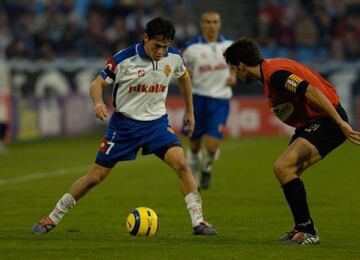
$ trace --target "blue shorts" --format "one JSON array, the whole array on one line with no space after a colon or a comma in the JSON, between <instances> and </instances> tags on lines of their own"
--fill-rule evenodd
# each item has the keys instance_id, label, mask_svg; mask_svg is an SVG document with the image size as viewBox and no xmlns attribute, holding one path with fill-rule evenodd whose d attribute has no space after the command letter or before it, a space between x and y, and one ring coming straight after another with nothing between
<instances>
[{"instance_id":1,"label":"blue shorts","mask_svg":"<svg viewBox=\"0 0 360 260\"><path fill-rule=\"evenodd\" d=\"M141 121L130 119L118 112L114 112L111 118L110 123L107 129L96 159L95 163L108 168L112 168L119 161L134 160L139 149L142 148L142 154L144 155L154 153L163 159L164 154L170 147L177 146L181 146L180 140L173 130L168 124L167 114L158 119L150 121Z\"/></svg>"},{"instance_id":2,"label":"blue shorts","mask_svg":"<svg viewBox=\"0 0 360 260\"><path fill-rule=\"evenodd\" d=\"M195 129L191 139L196 140L200 139L204 135L211 136L221 140L225 137L223 132L225 127L229 112L230 103L228 99L219 99L197 95L193 95L194 110L195 122Z\"/></svg>"}]
</instances>

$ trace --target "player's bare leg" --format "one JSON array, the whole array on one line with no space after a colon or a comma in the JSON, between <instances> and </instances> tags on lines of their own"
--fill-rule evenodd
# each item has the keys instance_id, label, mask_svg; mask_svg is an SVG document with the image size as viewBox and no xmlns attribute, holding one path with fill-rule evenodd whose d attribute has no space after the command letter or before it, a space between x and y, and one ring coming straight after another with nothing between
<instances>
[{"instance_id":1,"label":"player's bare leg","mask_svg":"<svg viewBox=\"0 0 360 260\"><path fill-rule=\"evenodd\" d=\"M189 164L190 169L195 179L195 180L197 187L200 187L200 171L202 158L201 153L201 139L196 139L198 140L190 140L190 146L188 150L187 149L186 157Z\"/></svg>"},{"instance_id":2,"label":"player's bare leg","mask_svg":"<svg viewBox=\"0 0 360 260\"><path fill-rule=\"evenodd\" d=\"M101 166L97 164L94 164L87 174L83 176L74 182L70 188L69 192L74 198L77 201L85 195L89 190L97 185L108 176L112 169Z\"/></svg>"},{"instance_id":3,"label":"player's bare leg","mask_svg":"<svg viewBox=\"0 0 360 260\"><path fill-rule=\"evenodd\" d=\"M210 187L211 183L211 177L212 165L218 158L220 153L220 149L219 149L221 141L215 137L209 136L207 136L207 135L203 137L203 141L205 148L205 149L202 160L201 171L201 182L200 180L201 186L200 184L201 189L207 189Z\"/></svg>"},{"instance_id":4,"label":"player's bare leg","mask_svg":"<svg viewBox=\"0 0 360 260\"><path fill-rule=\"evenodd\" d=\"M216 230L203 219L202 208L202 202L200 194L197 190L194 178L192 174L188 163L184 156L183 148L176 146L170 148L166 153L164 157L164 161L171 167L174 169L179 179L180 189L184 196L187 207L191 218L194 234L199 235L213 235L217 234Z\"/></svg>"},{"instance_id":5,"label":"player's bare leg","mask_svg":"<svg viewBox=\"0 0 360 260\"><path fill-rule=\"evenodd\" d=\"M176 147L171 147L166 153L164 157L164 161L175 170L176 173L179 178L180 189L184 196L185 196L190 193L196 191L196 185L193 177L190 170L189 165L185 158L183 154L183 150L181 147L175 146Z\"/></svg>"},{"instance_id":6,"label":"player's bare leg","mask_svg":"<svg viewBox=\"0 0 360 260\"><path fill-rule=\"evenodd\" d=\"M36 224L34 226L32 230L32 234L43 234L48 232L52 230L60 222L63 217L70 209L74 207L77 201L81 198L91 189L101 182L110 173L111 169L100 166L101 165L94 164L87 174L83 176L74 182L70 188L69 192L63 195L61 199L57 203L55 207L51 213L46 217L41 220Z\"/></svg>"},{"instance_id":7,"label":"player's bare leg","mask_svg":"<svg viewBox=\"0 0 360 260\"><path fill-rule=\"evenodd\" d=\"M293 229L283 236L280 240L285 243L312 244L319 243L319 237L316 231L312 220L310 214L307 202L305 189L303 183L299 177L305 169L319 161L321 157L316 147L306 140L306 139L299 137L292 143L278 159L275 163L273 169L276 176L283 189L287 201L291 209L294 219L295 225Z\"/></svg>"},{"instance_id":8,"label":"player's bare leg","mask_svg":"<svg viewBox=\"0 0 360 260\"><path fill-rule=\"evenodd\" d=\"M304 170L308 167L312 165L321 160L321 156L315 146L305 139L300 137L298 137L284 152L277 160L274 164L274 172L280 184L283 185L288 182L295 178L299 177Z\"/></svg>"}]
</instances>

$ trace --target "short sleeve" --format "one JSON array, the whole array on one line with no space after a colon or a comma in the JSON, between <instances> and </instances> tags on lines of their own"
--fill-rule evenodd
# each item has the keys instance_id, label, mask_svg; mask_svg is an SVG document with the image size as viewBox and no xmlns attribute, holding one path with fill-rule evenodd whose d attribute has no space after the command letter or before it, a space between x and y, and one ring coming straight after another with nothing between
<instances>
[{"instance_id":1,"label":"short sleeve","mask_svg":"<svg viewBox=\"0 0 360 260\"><path fill-rule=\"evenodd\" d=\"M295 74L285 70L281 70L274 72L270 77L270 83L271 87L280 90L286 90L298 96L304 96L304 95L309 84L308 82L299 76Z\"/></svg>"},{"instance_id":2,"label":"short sleeve","mask_svg":"<svg viewBox=\"0 0 360 260\"><path fill-rule=\"evenodd\" d=\"M186 73L187 69L185 65L184 61L180 55L178 57L178 61L174 69L174 77L177 79L182 77Z\"/></svg>"},{"instance_id":3,"label":"short sleeve","mask_svg":"<svg viewBox=\"0 0 360 260\"><path fill-rule=\"evenodd\" d=\"M117 64L116 63L113 59L111 59L107 61L104 69L100 72L100 76L109 84L111 84L115 81L116 77L116 73L115 72Z\"/></svg>"}]
</instances>

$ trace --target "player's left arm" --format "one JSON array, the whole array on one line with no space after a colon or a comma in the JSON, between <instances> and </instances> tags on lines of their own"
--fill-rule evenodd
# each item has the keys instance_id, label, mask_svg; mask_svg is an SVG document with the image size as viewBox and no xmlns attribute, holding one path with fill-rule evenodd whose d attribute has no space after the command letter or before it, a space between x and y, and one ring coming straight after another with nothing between
<instances>
[{"instance_id":1,"label":"player's left arm","mask_svg":"<svg viewBox=\"0 0 360 260\"><path fill-rule=\"evenodd\" d=\"M353 130L351 126L345 121L342 119L334 107L326 96L317 88L309 84L306 88L304 95L305 99L313 106L327 114L340 128L344 134L351 142L355 144L360 145L360 133Z\"/></svg>"},{"instance_id":2,"label":"player's left arm","mask_svg":"<svg viewBox=\"0 0 360 260\"><path fill-rule=\"evenodd\" d=\"M192 85L189 72L186 70L183 76L178 79L180 89L184 99L185 105L184 125L188 133L188 136L191 137L194 130L195 124L194 116L193 111L192 87Z\"/></svg>"}]
</instances>

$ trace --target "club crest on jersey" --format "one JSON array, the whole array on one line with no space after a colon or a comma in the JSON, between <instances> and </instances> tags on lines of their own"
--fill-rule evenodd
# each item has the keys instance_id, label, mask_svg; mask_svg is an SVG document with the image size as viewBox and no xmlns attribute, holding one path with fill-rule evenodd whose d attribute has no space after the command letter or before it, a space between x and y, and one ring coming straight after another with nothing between
<instances>
[{"instance_id":1,"label":"club crest on jersey","mask_svg":"<svg viewBox=\"0 0 360 260\"><path fill-rule=\"evenodd\" d=\"M145 74L145 70L141 69L142 70L138 70L138 77L143 77Z\"/></svg>"},{"instance_id":2,"label":"club crest on jersey","mask_svg":"<svg viewBox=\"0 0 360 260\"><path fill-rule=\"evenodd\" d=\"M170 74L171 72L171 70L170 65L168 64L166 64L164 68L164 72L167 78Z\"/></svg>"},{"instance_id":3,"label":"club crest on jersey","mask_svg":"<svg viewBox=\"0 0 360 260\"><path fill-rule=\"evenodd\" d=\"M294 108L293 104L289 103L282 103L284 104L279 104L276 106L271 108L271 111L282 121L284 121L288 119L292 114L294 110Z\"/></svg>"}]
</instances>

